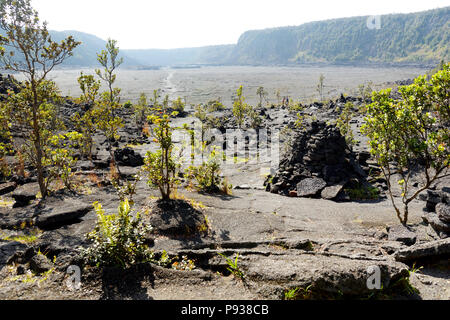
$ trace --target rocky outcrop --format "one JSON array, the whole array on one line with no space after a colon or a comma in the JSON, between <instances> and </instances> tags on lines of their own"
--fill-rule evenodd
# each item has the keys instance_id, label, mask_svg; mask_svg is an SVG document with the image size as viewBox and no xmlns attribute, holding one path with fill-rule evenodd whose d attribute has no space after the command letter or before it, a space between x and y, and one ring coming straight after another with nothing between
<instances>
[{"instance_id":1,"label":"rocky outcrop","mask_svg":"<svg viewBox=\"0 0 450 320\"><path fill-rule=\"evenodd\" d=\"M420 199L426 201L426 205L424 209L424 213L422 216L423 221L427 224L438 234L440 238L444 239L450 236L450 188L445 187L440 190L427 190L426 194L420 195Z\"/></svg>"},{"instance_id":2,"label":"rocky outcrop","mask_svg":"<svg viewBox=\"0 0 450 320\"><path fill-rule=\"evenodd\" d=\"M388 240L391 241L397 241L402 243L406 245L412 245L416 243L417 237L416 233L409 228L402 225L398 225L396 226L390 227L388 231Z\"/></svg>"},{"instance_id":3,"label":"rocky outcrop","mask_svg":"<svg viewBox=\"0 0 450 320\"><path fill-rule=\"evenodd\" d=\"M11 196L16 201L14 205L14 207L22 207L26 206L33 200L35 200L39 191L39 187L38 183L31 183L21 186L14 191Z\"/></svg>"},{"instance_id":4,"label":"rocky outcrop","mask_svg":"<svg viewBox=\"0 0 450 320\"><path fill-rule=\"evenodd\" d=\"M413 262L429 262L433 260L448 260L450 257L450 238L418 244L398 251L394 254L395 260L406 263Z\"/></svg>"},{"instance_id":5,"label":"rocky outcrop","mask_svg":"<svg viewBox=\"0 0 450 320\"><path fill-rule=\"evenodd\" d=\"M42 209L36 219L36 226L42 229L53 229L61 226L66 225L82 217L91 210L94 208L91 204L85 204L75 200L69 199L65 199L65 200L58 202L55 206L54 202L49 208Z\"/></svg>"},{"instance_id":6,"label":"rocky outcrop","mask_svg":"<svg viewBox=\"0 0 450 320\"><path fill-rule=\"evenodd\" d=\"M157 233L165 235L177 235L196 234L201 226L205 224L205 218L202 212L195 209L187 202L180 200L175 200L173 201L158 201L153 205L151 214L149 219L149 223Z\"/></svg>"},{"instance_id":7,"label":"rocky outcrop","mask_svg":"<svg viewBox=\"0 0 450 320\"><path fill-rule=\"evenodd\" d=\"M29 263L30 267L31 270L38 274L40 274L48 271L52 269L53 267L52 263L51 262L45 255L41 254L37 254L33 257L32 257Z\"/></svg>"},{"instance_id":8,"label":"rocky outcrop","mask_svg":"<svg viewBox=\"0 0 450 320\"><path fill-rule=\"evenodd\" d=\"M11 263L15 256L23 252L27 249L27 245L18 242L14 242L2 243L0 240L0 269L5 265Z\"/></svg>"},{"instance_id":9,"label":"rocky outcrop","mask_svg":"<svg viewBox=\"0 0 450 320\"><path fill-rule=\"evenodd\" d=\"M292 195L295 190L299 197L320 197L330 200L343 200L347 198L344 191L345 187L367 186L366 174L353 153L349 149L343 136L335 125L328 125L324 122L313 122L305 132L297 132L290 151L285 158L281 160L279 169L274 177L269 177L265 184L267 191L284 195Z\"/></svg>"},{"instance_id":10,"label":"rocky outcrop","mask_svg":"<svg viewBox=\"0 0 450 320\"><path fill-rule=\"evenodd\" d=\"M144 160L142 156L134 151L134 150L128 147L125 147L127 148L117 150L116 149L114 153L115 155L115 159L118 163L119 165L133 167L138 167L143 165L144 164Z\"/></svg>"},{"instance_id":11,"label":"rocky outcrop","mask_svg":"<svg viewBox=\"0 0 450 320\"><path fill-rule=\"evenodd\" d=\"M4 195L11 192L15 190L17 186L17 183L13 182L9 182L0 185L0 195Z\"/></svg>"}]
</instances>

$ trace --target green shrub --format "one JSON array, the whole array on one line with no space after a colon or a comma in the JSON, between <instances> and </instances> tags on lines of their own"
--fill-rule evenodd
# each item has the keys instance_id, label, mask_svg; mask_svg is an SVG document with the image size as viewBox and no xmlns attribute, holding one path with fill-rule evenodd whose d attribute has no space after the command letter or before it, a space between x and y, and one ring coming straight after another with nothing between
<instances>
[{"instance_id":1,"label":"green shrub","mask_svg":"<svg viewBox=\"0 0 450 320\"><path fill-rule=\"evenodd\" d=\"M94 205L97 216L97 223L93 231L86 236L94 243L82 253L89 264L99 267L110 266L116 266L124 268L137 263L149 260L152 256L146 244L146 235L153 230L150 226L146 226L142 221L141 214L137 213L135 217L132 216L129 202L126 200L120 203L117 214L107 215L99 202L94 203Z\"/></svg>"},{"instance_id":2,"label":"green shrub","mask_svg":"<svg viewBox=\"0 0 450 320\"><path fill-rule=\"evenodd\" d=\"M185 104L179 96L178 99L172 102L172 106L173 110L179 113L185 112L184 111L185 107Z\"/></svg>"},{"instance_id":3,"label":"green shrub","mask_svg":"<svg viewBox=\"0 0 450 320\"><path fill-rule=\"evenodd\" d=\"M345 189L346 194L347 193L351 200L376 200L378 199L380 195L380 191L376 188L371 186L363 186L359 185L354 188Z\"/></svg>"},{"instance_id":4,"label":"green shrub","mask_svg":"<svg viewBox=\"0 0 450 320\"><path fill-rule=\"evenodd\" d=\"M216 192L220 190L220 187L223 182L223 180L220 174L220 160L217 155L214 147L209 156L209 160L205 162L198 166L190 166L188 169L188 174L190 179L196 179L198 189L208 192Z\"/></svg>"}]
</instances>

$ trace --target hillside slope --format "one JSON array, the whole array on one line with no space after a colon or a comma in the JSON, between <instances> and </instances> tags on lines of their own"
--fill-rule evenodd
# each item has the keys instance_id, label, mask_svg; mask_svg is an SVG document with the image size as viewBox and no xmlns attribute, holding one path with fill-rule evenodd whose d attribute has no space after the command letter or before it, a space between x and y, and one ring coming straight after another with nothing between
<instances>
[{"instance_id":1,"label":"hillside slope","mask_svg":"<svg viewBox=\"0 0 450 320\"><path fill-rule=\"evenodd\" d=\"M315 62L342 63L349 62L380 62L399 63L404 62L427 63L450 59L450 7L411 14L396 14L381 16L381 29L368 29L367 24L368 17L354 17L308 23L295 27L288 27L245 32L240 38L232 56L233 63L241 64L275 64Z\"/></svg>"}]
</instances>

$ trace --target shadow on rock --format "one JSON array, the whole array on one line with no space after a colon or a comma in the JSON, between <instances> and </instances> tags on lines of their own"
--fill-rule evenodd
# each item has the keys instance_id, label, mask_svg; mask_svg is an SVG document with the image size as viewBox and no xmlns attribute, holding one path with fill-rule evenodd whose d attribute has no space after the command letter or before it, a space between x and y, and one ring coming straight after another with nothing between
<instances>
[{"instance_id":1,"label":"shadow on rock","mask_svg":"<svg viewBox=\"0 0 450 320\"><path fill-rule=\"evenodd\" d=\"M102 281L102 293L101 300L124 300L128 299L137 300L152 300L154 299L147 294L147 289L143 284L148 282L153 289L155 279L151 265L147 264L140 264L126 269L122 269L113 267L105 268L103 269L101 281Z\"/></svg>"},{"instance_id":2,"label":"shadow on rock","mask_svg":"<svg viewBox=\"0 0 450 320\"><path fill-rule=\"evenodd\" d=\"M207 192L199 192L199 194L206 196L217 198L223 201L229 201L240 198L240 197L233 195L226 194L222 192L209 193Z\"/></svg>"},{"instance_id":3,"label":"shadow on rock","mask_svg":"<svg viewBox=\"0 0 450 320\"><path fill-rule=\"evenodd\" d=\"M172 200L168 201L158 200L152 207L152 212L149 221L150 224L154 229L156 233L173 237L182 236L191 236L200 234L202 229L207 227L204 214L200 211L195 209L192 205L185 201L181 200Z\"/></svg>"}]
</instances>

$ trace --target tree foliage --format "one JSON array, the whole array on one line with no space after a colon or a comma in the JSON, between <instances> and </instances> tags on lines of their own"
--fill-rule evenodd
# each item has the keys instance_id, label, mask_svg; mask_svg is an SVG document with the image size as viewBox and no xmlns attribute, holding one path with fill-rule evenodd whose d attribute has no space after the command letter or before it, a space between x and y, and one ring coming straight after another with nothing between
<instances>
[{"instance_id":1,"label":"tree foliage","mask_svg":"<svg viewBox=\"0 0 450 320\"><path fill-rule=\"evenodd\" d=\"M147 152L144 162L143 170L147 173L148 181L149 186L153 186L158 187L163 200L169 200L174 187L180 183L178 175L180 164L176 161L174 153L174 144L172 138L172 134L173 130L170 124L170 117L166 113L161 116L157 115L153 115L149 117L154 125L153 131L155 142L160 146L156 152Z\"/></svg>"},{"instance_id":2,"label":"tree foliage","mask_svg":"<svg viewBox=\"0 0 450 320\"><path fill-rule=\"evenodd\" d=\"M245 98L243 95L243 86L240 86L238 90L237 91L237 98L234 102L233 107L233 114L239 127L240 128L241 128L244 122L245 118L245 116L248 110L248 106L245 102Z\"/></svg>"},{"instance_id":3,"label":"tree foliage","mask_svg":"<svg viewBox=\"0 0 450 320\"><path fill-rule=\"evenodd\" d=\"M121 89L119 88L113 87L117 77L115 73L116 69L123 63L123 58L118 58L119 50L116 40L108 39L106 46L106 50L102 50L98 55L98 60L103 69L96 69L95 71L99 78L103 80L106 83L108 90L101 93L93 111L93 116L96 120L96 128L102 132L107 139L109 152L114 165L120 173L114 154L113 142L120 138L118 131L123 125L123 121L117 114L117 112L122 106L120 102L120 97Z\"/></svg>"},{"instance_id":4,"label":"tree foliage","mask_svg":"<svg viewBox=\"0 0 450 320\"><path fill-rule=\"evenodd\" d=\"M402 98L400 101L395 101L389 96L392 90L388 89L373 93L373 103L367 106L369 112L362 130L369 138L371 152L376 158L388 183L390 198L400 221L405 225L408 220L408 205L413 200L423 191L430 187L432 183L448 174L450 158L450 124L449 101L450 97L449 76L450 66L448 63L442 71L438 72L429 80L424 76L418 77L412 85L399 87ZM401 178L398 182L402 191L401 199L403 206L402 212L393 195L392 179L396 169ZM422 182L416 190L411 190L411 179L414 173L419 173L423 175Z\"/></svg>"},{"instance_id":5,"label":"tree foliage","mask_svg":"<svg viewBox=\"0 0 450 320\"><path fill-rule=\"evenodd\" d=\"M82 94L79 99L80 102L86 104L88 108L82 115L79 111L71 117L77 131L82 134L81 149L82 156L92 159L93 136L96 131L96 127L94 119L94 107L98 97L100 85L100 81L96 80L93 75L85 75L82 71L78 81Z\"/></svg>"},{"instance_id":6,"label":"tree foliage","mask_svg":"<svg viewBox=\"0 0 450 320\"><path fill-rule=\"evenodd\" d=\"M351 121L354 115L353 114L352 110L354 106L351 102L347 102L344 107L338 119L337 118L336 124L339 129L341 133L345 138L347 145L352 146L356 143L351 125Z\"/></svg>"},{"instance_id":7,"label":"tree foliage","mask_svg":"<svg viewBox=\"0 0 450 320\"><path fill-rule=\"evenodd\" d=\"M74 49L79 44L71 36L58 43L52 40L47 29L47 24L41 22L36 11L31 7L30 0L5 0L0 2L0 26L6 33L6 37L0 38L0 46L7 47L1 53L0 59L6 69L24 74L26 78L25 87L20 93L11 97L8 101L11 112L14 111L16 116L10 118L20 125L28 133L27 137L28 155L33 164L36 168L38 180L42 197L46 197L48 192L47 186L45 182L45 170L44 166L45 150L49 144L49 140L53 135L51 130L55 127L56 119L54 102L58 99L57 89L54 83L46 80L47 76L56 66L61 64L65 59L71 56Z\"/></svg>"}]
</instances>

